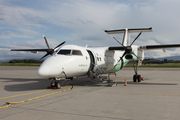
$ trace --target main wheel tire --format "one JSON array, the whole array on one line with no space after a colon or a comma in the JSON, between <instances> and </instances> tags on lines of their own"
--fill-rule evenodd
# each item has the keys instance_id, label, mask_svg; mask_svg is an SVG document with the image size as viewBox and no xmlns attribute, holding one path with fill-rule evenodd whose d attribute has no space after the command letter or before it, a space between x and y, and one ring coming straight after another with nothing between
<instances>
[{"instance_id":1,"label":"main wheel tire","mask_svg":"<svg viewBox=\"0 0 180 120\"><path fill-rule=\"evenodd\" d=\"M56 80L52 80L51 85L51 87L55 87L56 85Z\"/></svg>"},{"instance_id":2,"label":"main wheel tire","mask_svg":"<svg viewBox=\"0 0 180 120\"><path fill-rule=\"evenodd\" d=\"M55 85L57 89L60 89L61 87L61 83L58 81L56 81L56 85Z\"/></svg>"},{"instance_id":3,"label":"main wheel tire","mask_svg":"<svg viewBox=\"0 0 180 120\"><path fill-rule=\"evenodd\" d=\"M139 75L137 76L138 82L141 82L141 75Z\"/></svg>"},{"instance_id":4,"label":"main wheel tire","mask_svg":"<svg viewBox=\"0 0 180 120\"><path fill-rule=\"evenodd\" d=\"M133 77L133 82L136 82L137 76L135 74Z\"/></svg>"}]
</instances>

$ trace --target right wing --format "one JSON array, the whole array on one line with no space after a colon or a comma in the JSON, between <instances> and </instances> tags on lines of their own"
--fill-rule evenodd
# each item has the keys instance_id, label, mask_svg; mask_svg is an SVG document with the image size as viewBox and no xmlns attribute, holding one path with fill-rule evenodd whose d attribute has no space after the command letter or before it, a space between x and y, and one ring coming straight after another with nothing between
<instances>
[{"instance_id":1,"label":"right wing","mask_svg":"<svg viewBox=\"0 0 180 120\"><path fill-rule=\"evenodd\" d=\"M150 50L163 49L176 48L180 47L180 44L171 44L167 45L153 45L141 46L137 49L139 50Z\"/></svg>"}]
</instances>

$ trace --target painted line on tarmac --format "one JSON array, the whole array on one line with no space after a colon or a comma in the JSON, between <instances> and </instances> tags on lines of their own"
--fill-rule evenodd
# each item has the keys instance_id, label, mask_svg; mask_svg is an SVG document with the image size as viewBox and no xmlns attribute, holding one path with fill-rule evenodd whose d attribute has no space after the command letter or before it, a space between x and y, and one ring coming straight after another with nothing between
<instances>
[{"instance_id":1,"label":"painted line on tarmac","mask_svg":"<svg viewBox=\"0 0 180 120\"><path fill-rule=\"evenodd\" d=\"M146 74L158 71L158 69L154 69L156 70L145 72L140 73L142 74ZM132 77L132 75L128 75L126 76L120 76L121 78Z\"/></svg>"},{"instance_id":2,"label":"painted line on tarmac","mask_svg":"<svg viewBox=\"0 0 180 120\"><path fill-rule=\"evenodd\" d=\"M38 93L52 90L54 89L47 89L45 90L44 90L33 92L21 94L17 95L4 97L0 98L0 100L3 99L5 99L15 97L26 95ZM67 86L63 87L61 88L64 88L69 87Z\"/></svg>"},{"instance_id":3,"label":"painted line on tarmac","mask_svg":"<svg viewBox=\"0 0 180 120\"><path fill-rule=\"evenodd\" d=\"M45 97L56 94L61 93L67 91L69 91L73 89L73 84L72 87L70 89L62 90L57 92L44 95L33 98L25 100L18 102L6 102L7 105L2 107L0 107L0 109L3 109L8 107L13 104L18 104L30 101L34 100ZM64 88L66 88L65 86Z\"/></svg>"},{"instance_id":4,"label":"painted line on tarmac","mask_svg":"<svg viewBox=\"0 0 180 120\"><path fill-rule=\"evenodd\" d=\"M147 72L143 72L140 74L148 74L149 73L158 71L158 69L155 69L155 70Z\"/></svg>"},{"instance_id":5,"label":"painted line on tarmac","mask_svg":"<svg viewBox=\"0 0 180 120\"><path fill-rule=\"evenodd\" d=\"M21 96L31 94L42 92L51 90L53 89L47 89L49 90L44 90L33 92L21 94L12 96L9 96L1 98L0 99L4 99L9 98Z\"/></svg>"},{"instance_id":6,"label":"painted line on tarmac","mask_svg":"<svg viewBox=\"0 0 180 120\"><path fill-rule=\"evenodd\" d=\"M167 95L176 96L180 96L180 94L176 93L150 93L136 92L126 92L124 93L135 94L143 94L156 95Z\"/></svg>"}]
</instances>

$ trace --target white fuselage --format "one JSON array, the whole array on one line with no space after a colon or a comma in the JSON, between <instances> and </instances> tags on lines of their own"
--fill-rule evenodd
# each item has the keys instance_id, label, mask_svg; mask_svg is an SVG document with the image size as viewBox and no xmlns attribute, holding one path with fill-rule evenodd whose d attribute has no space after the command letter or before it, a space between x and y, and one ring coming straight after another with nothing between
<instances>
[{"instance_id":1,"label":"white fuselage","mask_svg":"<svg viewBox=\"0 0 180 120\"><path fill-rule=\"evenodd\" d=\"M124 52L125 51L119 51L115 50L109 52L108 47L105 47L89 48L73 45L65 45L60 49L52 56L46 59L41 65L38 70L38 74L40 77L55 78L62 78L73 77L82 76L86 75L89 70L93 71L98 74L101 74L114 72L118 71L124 67L124 66L130 61L125 58L124 57L121 61L120 58ZM142 59L144 59L144 52L139 51L137 50L137 46L133 46L133 50L136 55ZM136 56L135 58L134 56L133 60L137 60Z\"/></svg>"}]
</instances>

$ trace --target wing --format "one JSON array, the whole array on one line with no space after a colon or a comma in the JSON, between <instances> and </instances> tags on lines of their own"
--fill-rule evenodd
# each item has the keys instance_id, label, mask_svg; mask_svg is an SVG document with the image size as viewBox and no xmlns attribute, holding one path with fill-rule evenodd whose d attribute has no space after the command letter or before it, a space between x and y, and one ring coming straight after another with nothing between
<instances>
[{"instance_id":1,"label":"wing","mask_svg":"<svg viewBox=\"0 0 180 120\"><path fill-rule=\"evenodd\" d=\"M12 49L9 51L24 51L37 52L46 52L50 49Z\"/></svg>"},{"instance_id":2,"label":"wing","mask_svg":"<svg viewBox=\"0 0 180 120\"><path fill-rule=\"evenodd\" d=\"M141 46L137 49L139 50L150 50L163 49L176 48L180 47L180 44L171 44L167 45L153 45Z\"/></svg>"}]
</instances>

